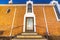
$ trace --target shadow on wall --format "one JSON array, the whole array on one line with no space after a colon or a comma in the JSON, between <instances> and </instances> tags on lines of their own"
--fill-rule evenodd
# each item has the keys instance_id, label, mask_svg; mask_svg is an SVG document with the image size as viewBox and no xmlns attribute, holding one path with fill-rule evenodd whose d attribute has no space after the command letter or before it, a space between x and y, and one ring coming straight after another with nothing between
<instances>
[{"instance_id":1,"label":"shadow on wall","mask_svg":"<svg viewBox=\"0 0 60 40\"><path fill-rule=\"evenodd\" d=\"M48 36L48 40L60 40L60 36Z\"/></svg>"}]
</instances>

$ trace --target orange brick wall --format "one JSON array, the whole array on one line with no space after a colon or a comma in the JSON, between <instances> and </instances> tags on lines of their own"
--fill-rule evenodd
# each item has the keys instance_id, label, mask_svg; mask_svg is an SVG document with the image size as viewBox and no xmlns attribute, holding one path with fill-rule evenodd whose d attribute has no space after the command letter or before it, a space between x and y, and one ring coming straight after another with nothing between
<instances>
[{"instance_id":1,"label":"orange brick wall","mask_svg":"<svg viewBox=\"0 0 60 40\"><path fill-rule=\"evenodd\" d=\"M4 36L10 35L12 24L13 17L14 15L15 7L13 6L0 6L0 31L4 31L3 35L6 35ZM16 6L16 13L14 23L12 34L13 35L15 35L21 33L23 30L23 25L24 15L26 10L25 6ZM6 13L8 7L9 9L10 7L11 12L10 10L10 13ZM2 10L2 8L3 8L3 9Z\"/></svg>"},{"instance_id":2,"label":"orange brick wall","mask_svg":"<svg viewBox=\"0 0 60 40\"><path fill-rule=\"evenodd\" d=\"M0 6L0 31L4 31L3 35L9 35L11 26L12 24L13 15L14 11L14 5L13 7L9 6ZM10 8L11 12L10 10L10 13L7 13L7 9Z\"/></svg>"},{"instance_id":3,"label":"orange brick wall","mask_svg":"<svg viewBox=\"0 0 60 40\"><path fill-rule=\"evenodd\" d=\"M22 7L19 6L17 7L15 8L17 8L15 20L14 25L14 27L17 27L13 29L13 31L12 35L16 35L17 34L22 33L23 29L24 15L26 10L25 6L20 6Z\"/></svg>"},{"instance_id":4,"label":"orange brick wall","mask_svg":"<svg viewBox=\"0 0 60 40\"><path fill-rule=\"evenodd\" d=\"M52 6L48 6L50 7L47 6L45 7L44 7L46 15L48 25L49 33L50 35L54 35L59 36L60 34L60 22L56 20L56 17Z\"/></svg>"},{"instance_id":5,"label":"orange brick wall","mask_svg":"<svg viewBox=\"0 0 60 40\"><path fill-rule=\"evenodd\" d=\"M4 31L3 35L10 35L12 23L14 13L15 9L15 7L13 6L0 6L0 31ZM60 22L57 21L56 18L53 8L53 6L44 6L44 8L46 16L48 29L50 35L58 35L56 36L60 35L60 30L59 27L60 29L59 25L60 27ZM22 33L23 31L23 26L24 16L26 9L26 7L24 6L16 6L16 14L14 23L14 27L12 33L12 35L16 35ZM41 35L45 35L46 33L46 25L44 17L43 8L42 6L34 6L34 13L36 17L36 27L37 33ZM10 10L10 13L6 13L8 7L9 9L10 7L11 12ZM3 9L2 10L2 8L3 8Z\"/></svg>"},{"instance_id":6,"label":"orange brick wall","mask_svg":"<svg viewBox=\"0 0 60 40\"><path fill-rule=\"evenodd\" d=\"M38 34L43 35L46 33L46 30L44 18L43 10L42 6L36 6L34 7L34 11L36 18L36 29Z\"/></svg>"}]
</instances>

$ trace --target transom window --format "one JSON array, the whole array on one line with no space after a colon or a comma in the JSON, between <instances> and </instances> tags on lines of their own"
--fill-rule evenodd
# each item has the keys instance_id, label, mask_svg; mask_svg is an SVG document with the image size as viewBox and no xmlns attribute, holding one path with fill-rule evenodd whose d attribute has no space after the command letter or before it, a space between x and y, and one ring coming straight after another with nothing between
<instances>
[{"instance_id":1,"label":"transom window","mask_svg":"<svg viewBox=\"0 0 60 40\"><path fill-rule=\"evenodd\" d=\"M32 4L30 2L28 5L28 12L32 12Z\"/></svg>"}]
</instances>

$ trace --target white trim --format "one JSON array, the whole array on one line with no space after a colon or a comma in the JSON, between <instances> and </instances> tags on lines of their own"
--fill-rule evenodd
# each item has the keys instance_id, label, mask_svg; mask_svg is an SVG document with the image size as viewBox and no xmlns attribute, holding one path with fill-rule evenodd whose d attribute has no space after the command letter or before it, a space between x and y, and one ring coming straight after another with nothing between
<instances>
[{"instance_id":1,"label":"white trim","mask_svg":"<svg viewBox=\"0 0 60 40\"><path fill-rule=\"evenodd\" d=\"M0 4L0 6L26 6L26 4Z\"/></svg>"},{"instance_id":2,"label":"white trim","mask_svg":"<svg viewBox=\"0 0 60 40\"><path fill-rule=\"evenodd\" d=\"M54 4L54 3L58 4L58 1L51 1L50 4Z\"/></svg>"},{"instance_id":3,"label":"white trim","mask_svg":"<svg viewBox=\"0 0 60 40\"><path fill-rule=\"evenodd\" d=\"M11 1L13 0L10 0L9 3L10 4L14 3Z\"/></svg>"},{"instance_id":4,"label":"white trim","mask_svg":"<svg viewBox=\"0 0 60 40\"><path fill-rule=\"evenodd\" d=\"M23 27L23 32L25 32L25 27L26 17L33 17L34 19L34 32L36 32L36 21L35 16L33 10L33 2L31 1L27 1L26 6L26 12L24 16L24 20ZM32 5L32 13L28 13L27 11L28 5L30 2Z\"/></svg>"},{"instance_id":5,"label":"white trim","mask_svg":"<svg viewBox=\"0 0 60 40\"><path fill-rule=\"evenodd\" d=\"M10 34L10 36L12 36L12 32L13 30L14 24L16 13L16 8L15 6L14 16L13 17L11 29Z\"/></svg>"},{"instance_id":6,"label":"white trim","mask_svg":"<svg viewBox=\"0 0 60 40\"><path fill-rule=\"evenodd\" d=\"M26 13L28 13L28 4L31 3L32 7L32 13L33 11L33 2L31 1L27 1L26 6Z\"/></svg>"},{"instance_id":7,"label":"white trim","mask_svg":"<svg viewBox=\"0 0 60 40\"><path fill-rule=\"evenodd\" d=\"M33 17L34 18L34 32L36 32L36 19L34 14L30 14L29 13L24 15L24 22L23 22L23 32L25 32L25 22L26 22L26 17ZM29 14L29 15L28 14Z\"/></svg>"},{"instance_id":8,"label":"white trim","mask_svg":"<svg viewBox=\"0 0 60 40\"><path fill-rule=\"evenodd\" d=\"M58 1L51 1L50 4L54 4L54 6L56 5L60 14L60 7ZM53 6L54 12L55 12L55 14L57 21L60 21L60 19L58 17L56 10ZM55 3L55 4L54 3Z\"/></svg>"},{"instance_id":9,"label":"white trim","mask_svg":"<svg viewBox=\"0 0 60 40\"><path fill-rule=\"evenodd\" d=\"M60 18L59 20L55 9L53 6L54 11L57 21L60 21Z\"/></svg>"},{"instance_id":10,"label":"white trim","mask_svg":"<svg viewBox=\"0 0 60 40\"><path fill-rule=\"evenodd\" d=\"M43 10L44 18L46 26L46 31L49 36L48 25L46 15L44 7L43 6Z\"/></svg>"},{"instance_id":11,"label":"white trim","mask_svg":"<svg viewBox=\"0 0 60 40\"><path fill-rule=\"evenodd\" d=\"M54 6L54 4L33 4L33 6Z\"/></svg>"},{"instance_id":12,"label":"white trim","mask_svg":"<svg viewBox=\"0 0 60 40\"><path fill-rule=\"evenodd\" d=\"M0 4L0 6L26 6L26 4ZM33 6L54 6L54 4L33 4Z\"/></svg>"}]
</instances>

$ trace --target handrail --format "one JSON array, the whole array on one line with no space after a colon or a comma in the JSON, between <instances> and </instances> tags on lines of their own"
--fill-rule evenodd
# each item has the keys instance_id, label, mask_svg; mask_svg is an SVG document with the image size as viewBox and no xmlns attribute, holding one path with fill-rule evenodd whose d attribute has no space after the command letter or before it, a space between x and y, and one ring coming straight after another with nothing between
<instances>
[{"instance_id":1,"label":"handrail","mask_svg":"<svg viewBox=\"0 0 60 40\"><path fill-rule=\"evenodd\" d=\"M43 26L36 25L36 27L42 28L46 28Z\"/></svg>"},{"instance_id":2,"label":"handrail","mask_svg":"<svg viewBox=\"0 0 60 40\"><path fill-rule=\"evenodd\" d=\"M38 25L37 25L33 25L40 28L46 28ZM15 27L13 29L21 27L23 27L23 25Z\"/></svg>"},{"instance_id":3,"label":"handrail","mask_svg":"<svg viewBox=\"0 0 60 40\"><path fill-rule=\"evenodd\" d=\"M23 27L23 24L22 26L18 26L13 28L13 29L21 27Z\"/></svg>"},{"instance_id":4,"label":"handrail","mask_svg":"<svg viewBox=\"0 0 60 40\"><path fill-rule=\"evenodd\" d=\"M24 25L18 26L13 28L13 31L15 29L21 27L23 28ZM46 28L38 25L33 25L40 28ZM46 34L47 34L47 33ZM47 35L46 35L47 36Z\"/></svg>"}]
</instances>

